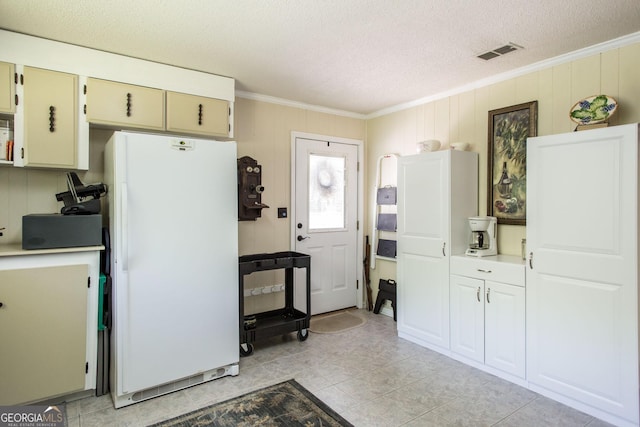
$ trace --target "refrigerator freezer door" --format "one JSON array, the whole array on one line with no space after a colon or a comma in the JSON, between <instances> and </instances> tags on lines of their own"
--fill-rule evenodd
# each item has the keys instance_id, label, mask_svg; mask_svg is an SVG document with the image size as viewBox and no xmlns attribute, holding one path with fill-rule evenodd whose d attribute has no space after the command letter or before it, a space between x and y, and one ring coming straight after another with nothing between
<instances>
[{"instance_id":1,"label":"refrigerator freezer door","mask_svg":"<svg viewBox=\"0 0 640 427\"><path fill-rule=\"evenodd\" d=\"M114 138L115 156L113 200L118 227L114 234L117 355L117 394L130 393L238 362L239 335L237 317L238 313L236 143L186 139L140 134L117 133Z\"/></svg>"}]
</instances>

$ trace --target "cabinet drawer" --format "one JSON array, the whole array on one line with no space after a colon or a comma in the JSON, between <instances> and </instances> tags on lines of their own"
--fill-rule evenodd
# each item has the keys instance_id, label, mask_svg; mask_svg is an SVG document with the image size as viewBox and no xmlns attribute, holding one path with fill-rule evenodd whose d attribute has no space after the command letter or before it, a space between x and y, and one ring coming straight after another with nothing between
<instances>
[{"instance_id":1,"label":"cabinet drawer","mask_svg":"<svg viewBox=\"0 0 640 427\"><path fill-rule=\"evenodd\" d=\"M482 258L477 258L462 256L452 256L450 266L452 274L505 283L525 287L525 265L521 258L515 256L499 255Z\"/></svg>"}]
</instances>

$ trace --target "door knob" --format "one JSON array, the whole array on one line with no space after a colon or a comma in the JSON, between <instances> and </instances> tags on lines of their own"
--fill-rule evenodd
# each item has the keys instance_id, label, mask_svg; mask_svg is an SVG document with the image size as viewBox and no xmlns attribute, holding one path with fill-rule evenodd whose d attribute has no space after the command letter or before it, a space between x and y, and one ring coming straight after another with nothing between
<instances>
[{"instance_id":1,"label":"door knob","mask_svg":"<svg viewBox=\"0 0 640 427\"><path fill-rule=\"evenodd\" d=\"M304 237L300 235L297 236L297 241L302 241L306 239L308 239L311 237L307 236Z\"/></svg>"}]
</instances>

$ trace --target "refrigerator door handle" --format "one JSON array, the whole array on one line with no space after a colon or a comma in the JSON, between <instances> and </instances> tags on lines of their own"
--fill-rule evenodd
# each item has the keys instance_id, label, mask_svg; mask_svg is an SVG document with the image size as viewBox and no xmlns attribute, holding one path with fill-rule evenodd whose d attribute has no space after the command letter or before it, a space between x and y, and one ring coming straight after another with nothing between
<instances>
[{"instance_id":1,"label":"refrigerator door handle","mask_svg":"<svg viewBox=\"0 0 640 427\"><path fill-rule=\"evenodd\" d=\"M123 182L122 186L121 197L121 210L120 214L122 227L121 225L121 255L122 269L124 272L128 271L128 207L127 203L128 199L127 184Z\"/></svg>"}]
</instances>

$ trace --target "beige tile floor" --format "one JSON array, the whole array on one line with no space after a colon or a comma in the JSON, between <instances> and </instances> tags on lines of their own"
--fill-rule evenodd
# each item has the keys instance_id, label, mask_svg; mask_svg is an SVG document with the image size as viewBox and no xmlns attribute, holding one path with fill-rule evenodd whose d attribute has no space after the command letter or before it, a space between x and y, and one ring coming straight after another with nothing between
<instances>
[{"instance_id":1,"label":"beige tile floor","mask_svg":"<svg viewBox=\"0 0 640 427\"><path fill-rule=\"evenodd\" d=\"M311 334L305 342L298 342L295 333L256 343L253 354L240 360L240 374L236 377L226 377L116 410L107 396L85 398L67 404L69 426L141 426L167 419L250 391L293 378L356 426L413 426L518 426L578 426L601 427L608 424L542 396L397 337L396 325L392 318L358 310L368 320L364 326L338 334Z\"/></svg>"}]
</instances>

